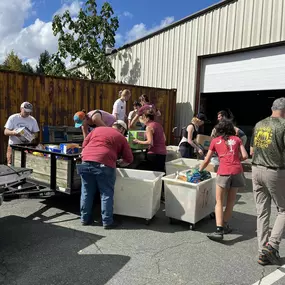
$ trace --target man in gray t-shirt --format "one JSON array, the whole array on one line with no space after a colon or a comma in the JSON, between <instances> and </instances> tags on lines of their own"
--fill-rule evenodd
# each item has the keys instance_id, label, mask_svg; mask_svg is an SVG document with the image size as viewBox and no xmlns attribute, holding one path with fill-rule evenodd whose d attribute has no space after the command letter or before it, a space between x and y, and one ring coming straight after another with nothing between
<instances>
[{"instance_id":1,"label":"man in gray t-shirt","mask_svg":"<svg viewBox=\"0 0 285 285\"><path fill-rule=\"evenodd\" d=\"M279 247L285 225L285 147L285 97L274 100L272 107L272 115L256 124L251 145L253 151L252 166L252 175L253 189L257 211L257 235L259 250L259 256L258 263L262 265L270 264L280 264ZM271 209L271 201L273 200L277 207L278 213L275 223L270 236L269 233L269 225Z\"/></svg>"},{"instance_id":2,"label":"man in gray t-shirt","mask_svg":"<svg viewBox=\"0 0 285 285\"><path fill-rule=\"evenodd\" d=\"M4 127L5 129L4 134L9 137L7 153L7 164L10 166L12 162L12 150L10 146L14 144L20 144L29 143L24 138L19 136L17 130L18 129L22 128L26 128L31 134L35 135L36 139L38 137L39 127L37 122L35 118L31 116L32 110L33 112L33 107L31 103L27 102L23 102L25 103L22 103L20 109L20 113L15 114L10 116L7 121Z\"/></svg>"}]
</instances>

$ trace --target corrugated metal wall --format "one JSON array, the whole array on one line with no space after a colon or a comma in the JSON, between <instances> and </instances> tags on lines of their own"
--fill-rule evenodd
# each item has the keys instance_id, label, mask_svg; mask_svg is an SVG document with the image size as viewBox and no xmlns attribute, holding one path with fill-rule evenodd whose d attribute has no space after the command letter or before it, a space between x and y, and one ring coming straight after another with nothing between
<instances>
[{"instance_id":1,"label":"corrugated metal wall","mask_svg":"<svg viewBox=\"0 0 285 285\"><path fill-rule=\"evenodd\" d=\"M6 152L7 139L4 135L4 126L9 116L20 111L20 104L24 101L28 101L32 103L35 109L33 115L37 120L41 129L45 125L49 125L54 126L59 125L73 125L73 116L75 112L84 109L88 110L101 109L112 113L113 102L118 98L118 92L126 87L131 90L132 95L131 99L128 103L128 112L132 109L132 101L138 100L140 95L146 94L150 99L161 110L164 129L169 143L172 137L172 129L174 125L174 119L176 96L176 90L172 90L144 87L110 83L103 83L86 80L71 79L39 76L13 72L0 71L0 163L3 163Z\"/></svg>"},{"instance_id":2,"label":"corrugated metal wall","mask_svg":"<svg viewBox=\"0 0 285 285\"><path fill-rule=\"evenodd\" d=\"M209 12L180 25L172 28L136 44L125 49L112 56L112 63L116 71L116 81L148 86L168 88L177 88L177 93L176 124L181 127L185 125L190 119L193 114L196 88L197 66L197 62L198 56L227 52L250 47L283 41L285 40L285 0L237 0Z\"/></svg>"}]
</instances>

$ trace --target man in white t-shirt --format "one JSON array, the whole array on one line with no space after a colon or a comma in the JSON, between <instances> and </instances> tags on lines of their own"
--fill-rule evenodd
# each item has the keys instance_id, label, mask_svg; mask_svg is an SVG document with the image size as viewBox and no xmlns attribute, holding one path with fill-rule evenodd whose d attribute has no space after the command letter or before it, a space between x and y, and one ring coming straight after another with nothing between
<instances>
[{"instance_id":1,"label":"man in white t-shirt","mask_svg":"<svg viewBox=\"0 0 285 285\"><path fill-rule=\"evenodd\" d=\"M26 128L33 134L35 135L37 141L38 136L39 128L38 124L35 118L31 116L32 110L33 112L33 107L31 103L27 102L23 102L25 103L22 103L20 109L20 113L15 114L10 116L7 121L4 127L5 128L4 133L4 135L9 136L8 146L7 153L7 164L10 166L12 162L12 150L10 146L14 144L20 144L29 143L24 141L22 137L20 138L16 131L19 128L25 127Z\"/></svg>"},{"instance_id":2,"label":"man in white t-shirt","mask_svg":"<svg viewBox=\"0 0 285 285\"><path fill-rule=\"evenodd\" d=\"M120 98L116 100L113 106L113 110L112 114L116 119L117 120L121 120L125 121L126 119L126 101L130 100L131 94L130 90L126 89L122 91L120 91L119 96L120 94Z\"/></svg>"}]
</instances>

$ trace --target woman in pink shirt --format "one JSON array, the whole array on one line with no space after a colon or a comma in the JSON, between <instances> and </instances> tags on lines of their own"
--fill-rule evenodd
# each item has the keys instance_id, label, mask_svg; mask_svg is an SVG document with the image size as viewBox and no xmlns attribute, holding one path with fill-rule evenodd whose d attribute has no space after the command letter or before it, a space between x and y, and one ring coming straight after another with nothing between
<instances>
[{"instance_id":1,"label":"woman in pink shirt","mask_svg":"<svg viewBox=\"0 0 285 285\"><path fill-rule=\"evenodd\" d=\"M167 154L166 148L166 144L165 146L166 139L163 128L161 124L154 121L155 115L155 110L151 109L145 111L145 112L142 116L143 121L146 126L146 141L142 141L135 139L134 143L145 145L149 145L147 156L147 169L149 170L156 171L165 172L165 168L166 152Z\"/></svg>"},{"instance_id":2,"label":"woman in pink shirt","mask_svg":"<svg viewBox=\"0 0 285 285\"><path fill-rule=\"evenodd\" d=\"M217 153L220 161L216 179L216 206L215 210L216 218L216 224L217 228L216 232L209 234L208 238L218 241L223 239L223 235L231 232L232 230L227 223L231 217L236 198L237 190L245 186L243 174L243 169L241 164L241 160L247 160L248 155L240 138L236 136L236 132L233 124L231 121L222 119L215 128L218 136L212 140L206 157L199 170L201 171L206 168L215 152ZM225 211L223 213L224 198L226 190L228 191L227 202Z\"/></svg>"}]
</instances>

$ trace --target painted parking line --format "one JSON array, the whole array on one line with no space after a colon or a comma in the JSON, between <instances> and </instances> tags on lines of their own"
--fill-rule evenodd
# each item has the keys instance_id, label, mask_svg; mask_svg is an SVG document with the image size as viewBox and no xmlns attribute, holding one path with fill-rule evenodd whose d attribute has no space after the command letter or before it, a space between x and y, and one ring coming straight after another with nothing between
<instances>
[{"instance_id":1,"label":"painted parking line","mask_svg":"<svg viewBox=\"0 0 285 285\"><path fill-rule=\"evenodd\" d=\"M283 266L273 272L265 277L261 280L258 281L251 285L271 285L273 284L285 276L285 265L283 265Z\"/></svg>"}]
</instances>

